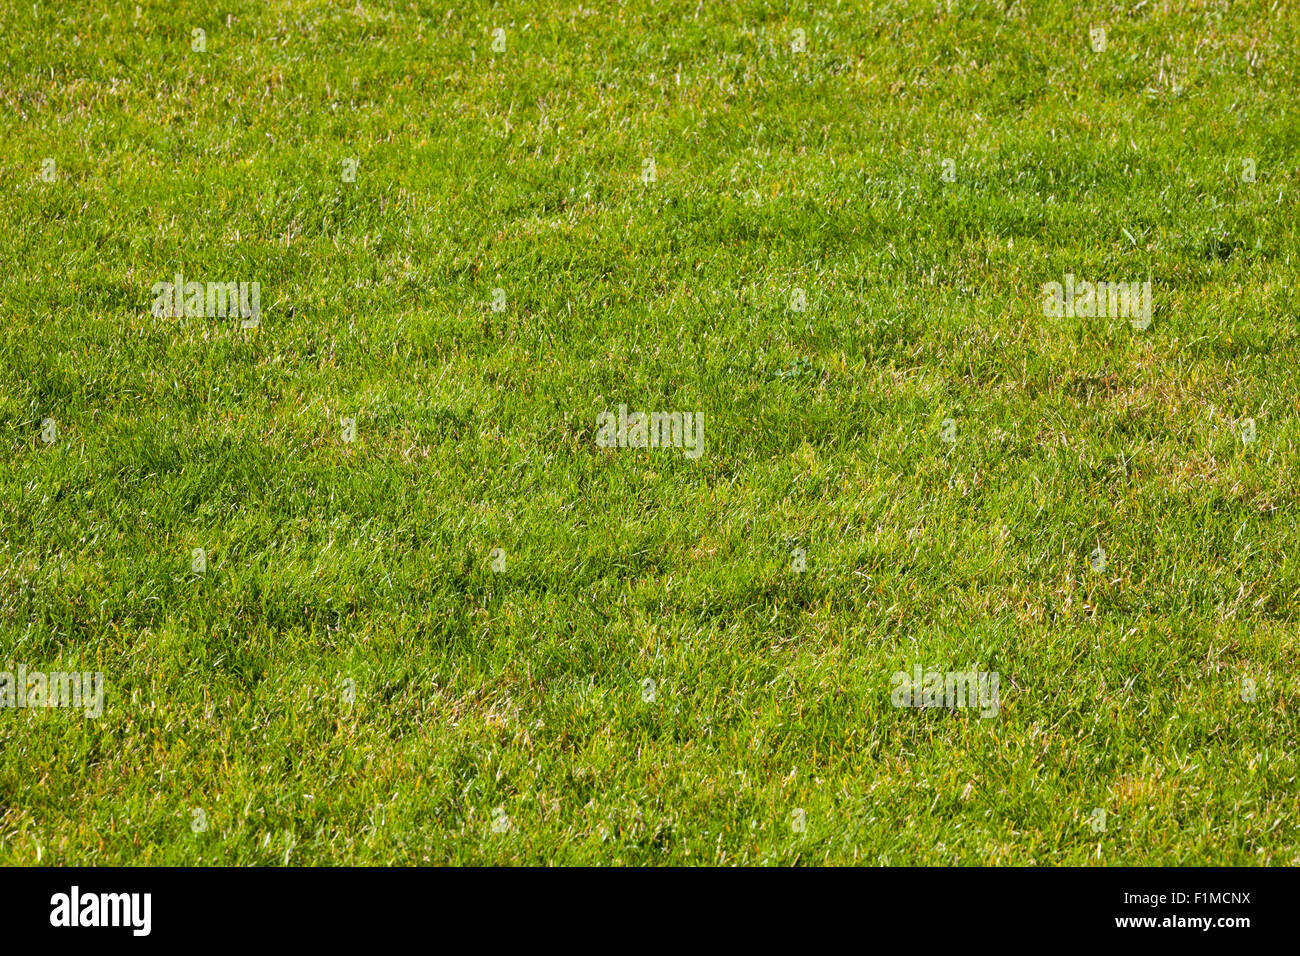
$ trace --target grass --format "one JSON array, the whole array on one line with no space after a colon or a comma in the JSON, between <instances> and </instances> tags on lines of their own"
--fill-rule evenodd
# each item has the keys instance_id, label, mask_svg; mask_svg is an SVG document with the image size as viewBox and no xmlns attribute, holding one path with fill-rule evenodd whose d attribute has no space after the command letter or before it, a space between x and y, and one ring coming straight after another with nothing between
<instances>
[{"instance_id":1,"label":"grass","mask_svg":"<svg viewBox=\"0 0 1300 956\"><path fill-rule=\"evenodd\" d=\"M102 671L105 711L0 709L0 862L7 864L1300 864L1297 464L1297 77L1300 13L1282 4L877 3L429 4L261 2L83 3L0 9L0 195L0 669ZM619 407L704 412L706 453L596 448L596 415ZM916 667L1000 673L999 714L891 707L890 675ZM1064 276L1153 282L1153 322L1044 316L1040 288ZM151 315L151 287L179 271L196 280L260 282L262 321ZM1107 25L1106 51L1089 49L1093 24Z\"/></svg>"}]
</instances>

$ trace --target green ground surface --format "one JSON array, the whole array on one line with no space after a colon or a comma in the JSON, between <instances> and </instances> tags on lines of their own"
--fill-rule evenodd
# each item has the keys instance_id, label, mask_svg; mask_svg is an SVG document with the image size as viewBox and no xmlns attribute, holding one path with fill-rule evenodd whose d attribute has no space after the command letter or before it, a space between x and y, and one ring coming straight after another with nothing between
<instances>
[{"instance_id":1,"label":"green ground surface","mask_svg":"<svg viewBox=\"0 0 1300 956\"><path fill-rule=\"evenodd\" d=\"M1297 464L1297 88L1300 10L1283 3L486 4L233 2L6 4L0 9L0 669L102 671L103 716L61 708L0 710L0 864L665 863L1300 864ZM596 447L596 416L619 407L704 413L705 453ZM1153 321L1043 315L1041 287L1064 277L1152 281ZM915 668L998 672L999 713L891 706L891 675ZM259 281L262 319L152 315L152 287L179 272L198 281Z\"/></svg>"}]
</instances>

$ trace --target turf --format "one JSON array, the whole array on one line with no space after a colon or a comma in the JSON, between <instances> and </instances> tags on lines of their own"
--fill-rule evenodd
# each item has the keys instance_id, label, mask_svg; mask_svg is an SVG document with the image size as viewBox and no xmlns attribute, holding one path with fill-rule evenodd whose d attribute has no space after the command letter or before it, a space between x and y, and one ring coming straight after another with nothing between
<instances>
[{"instance_id":1,"label":"turf","mask_svg":"<svg viewBox=\"0 0 1300 956\"><path fill-rule=\"evenodd\" d=\"M57 708L0 710L0 864L1300 864L1297 464L1298 10L1284 3L627 3L623 4L77 3L0 7L0 311L0 669L102 671L103 716ZM1153 321L1045 315L1041 289L1064 276L1152 282ZM892 706L891 674L916 668L998 672L999 713ZM704 413L706 451L597 447L597 415L619 407ZM259 281L261 319L154 315L151 288L178 273L202 281Z\"/></svg>"}]
</instances>

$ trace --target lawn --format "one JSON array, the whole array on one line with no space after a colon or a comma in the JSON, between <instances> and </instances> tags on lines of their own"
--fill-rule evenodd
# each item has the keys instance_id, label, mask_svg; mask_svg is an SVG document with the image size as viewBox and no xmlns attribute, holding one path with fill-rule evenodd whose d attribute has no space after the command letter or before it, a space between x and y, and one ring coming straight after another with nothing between
<instances>
[{"instance_id":1,"label":"lawn","mask_svg":"<svg viewBox=\"0 0 1300 956\"><path fill-rule=\"evenodd\" d=\"M102 707L0 706L0 864L521 864L1300 865L1300 531L1297 527L1300 9L1285 3L1196 2L574 3L20 2L0 7L0 671L102 673ZM996 707L898 706L896 674L996 674ZM156 308L159 286L180 273L188 283L258 283L256 316ZM1047 284L1150 282L1150 322L1101 309L1047 307ZM621 409L693 416L654 448L604 440Z\"/></svg>"}]
</instances>

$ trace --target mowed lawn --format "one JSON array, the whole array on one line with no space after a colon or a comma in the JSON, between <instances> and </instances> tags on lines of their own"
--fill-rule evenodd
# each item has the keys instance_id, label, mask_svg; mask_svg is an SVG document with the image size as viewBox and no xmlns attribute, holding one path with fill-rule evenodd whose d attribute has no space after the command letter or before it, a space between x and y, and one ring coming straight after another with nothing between
<instances>
[{"instance_id":1,"label":"mowed lawn","mask_svg":"<svg viewBox=\"0 0 1300 956\"><path fill-rule=\"evenodd\" d=\"M1297 529L1300 11L1290 4L1205 2L576 3L75 2L0 7L0 670L102 672L103 710L0 708L0 864L1300 864L1300 533ZM891 675L915 669L998 673L998 712L893 706ZM619 409L703 414L705 451L597 447L597 416ZM1152 283L1152 319L1044 314L1042 288L1066 278ZM261 319L154 314L154 286L184 280L260 283Z\"/></svg>"}]
</instances>

